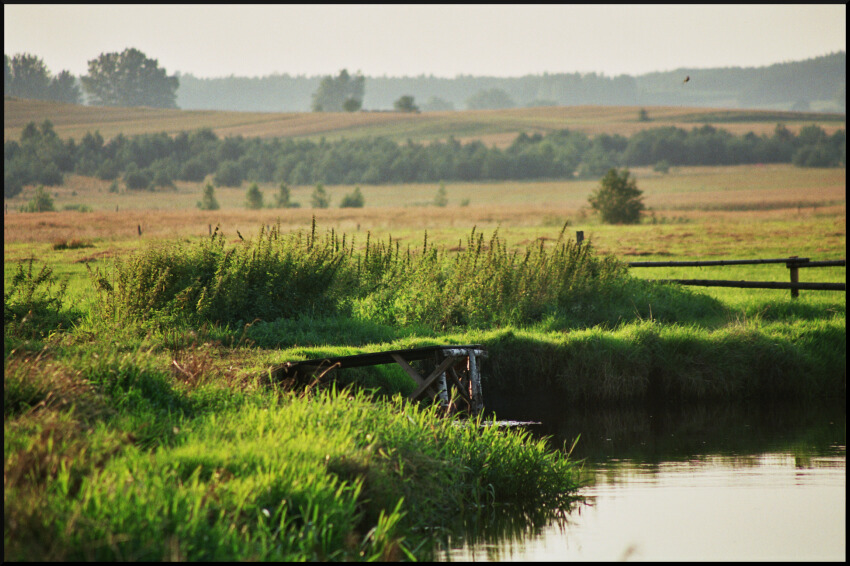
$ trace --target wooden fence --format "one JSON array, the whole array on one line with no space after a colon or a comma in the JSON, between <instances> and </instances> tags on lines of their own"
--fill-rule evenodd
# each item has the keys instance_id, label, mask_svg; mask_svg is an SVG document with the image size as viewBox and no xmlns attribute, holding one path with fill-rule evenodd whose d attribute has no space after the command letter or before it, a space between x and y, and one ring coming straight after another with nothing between
<instances>
[{"instance_id":1,"label":"wooden fence","mask_svg":"<svg viewBox=\"0 0 850 566\"><path fill-rule=\"evenodd\" d=\"M834 260L812 261L808 258L792 256L787 258L767 259L691 261L666 261L632 262L628 263L628 267L671 267L704 266L748 265L767 264L785 264L789 270L790 282L742 281L720 280L680 279L665 279L656 281L701 286L776 289L790 289L792 299L798 297L800 289L819 290L846 291L846 283L839 283L799 282L799 269L806 268L837 266L846 266L846 259Z\"/></svg>"}]
</instances>

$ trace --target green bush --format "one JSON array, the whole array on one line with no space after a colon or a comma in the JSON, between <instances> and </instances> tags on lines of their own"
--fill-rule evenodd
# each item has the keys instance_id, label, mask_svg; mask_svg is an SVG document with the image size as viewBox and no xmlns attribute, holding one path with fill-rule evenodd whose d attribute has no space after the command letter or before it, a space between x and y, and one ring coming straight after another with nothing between
<instances>
[{"instance_id":1,"label":"green bush","mask_svg":"<svg viewBox=\"0 0 850 566\"><path fill-rule=\"evenodd\" d=\"M202 200L197 203L197 207L202 210L217 210L220 208L219 204L214 195L214 186L208 182L203 191Z\"/></svg>"},{"instance_id":2,"label":"green bush","mask_svg":"<svg viewBox=\"0 0 850 566\"><path fill-rule=\"evenodd\" d=\"M361 208L365 205L365 200L361 192L359 187L355 187L354 191L344 196L340 204L340 208Z\"/></svg>"},{"instance_id":3,"label":"green bush","mask_svg":"<svg viewBox=\"0 0 850 566\"><path fill-rule=\"evenodd\" d=\"M33 198L24 205L20 207L20 212L40 212L55 211L54 202L49 192L45 190L43 184L37 187Z\"/></svg>"},{"instance_id":4,"label":"green bush","mask_svg":"<svg viewBox=\"0 0 850 566\"><path fill-rule=\"evenodd\" d=\"M311 196L311 201L313 208L328 208L330 204L330 197L325 189L323 184L319 183L316 186Z\"/></svg>"},{"instance_id":5,"label":"green bush","mask_svg":"<svg viewBox=\"0 0 850 566\"><path fill-rule=\"evenodd\" d=\"M263 193L259 189L257 183L252 183L249 187L246 194L246 204L247 208L255 210L263 208Z\"/></svg>"}]
</instances>

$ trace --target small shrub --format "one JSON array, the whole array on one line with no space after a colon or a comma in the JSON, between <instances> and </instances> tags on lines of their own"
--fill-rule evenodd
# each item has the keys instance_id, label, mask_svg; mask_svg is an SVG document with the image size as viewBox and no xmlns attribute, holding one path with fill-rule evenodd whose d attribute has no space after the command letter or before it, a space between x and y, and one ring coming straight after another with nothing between
<instances>
[{"instance_id":1,"label":"small shrub","mask_svg":"<svg viewBox=\"0 0 850 566\"><path fill-rule=\"evenodd\" d=\"M263 194L256 183L252 183L249 187L246 194L246 207L255 210L263 208Z\"/></svg>"},{"instance_id":2,"label":"small shrub","mask_svg":"<svg viewBox=\"0 0 850 566\"><path fill-rule=\"evenodd\" d=\"M328 208L330 205L330 198L322 183L316 184L316 186L311 196L311 201L313 208Z\"/></svg>"},{"instance_id":3,"label":"small shrub","mask_svg":"<svg viewBox=\"0 0 850 566\"><path fill-rule=\"evenodd\" d=\"M41 212L54 211L54 201L49 192L45 190L43 185L39 185L36 189L34 196L31 200L19 208L21 212Z\"/></svg>"},{"instance_id":4,"label":"small shrub","mask_svg":"<svg viewBox=\"0 0 850 566\"><path fill-rule=\"evenodd\" d=\"M68 204L63 206L63 210L69 211L88 212L92 212L93 209L89 206L84 204Z\"/></svg>"},{"instance_id":5,"label":"small shrub","mask_svg":"<svg viewBox=\"0 0 850 566\"><path fill-rule=\"evenodd\" d=\"M90 248L95 246L89 241L74 239L70 240L70 241L62 239L54 242L52 246L54 250L66 250L71 249Z\"/></svg>"},{"instance_id":6,"label":"small shrub","mask_svg":"<svg viewBox=\"0 0 850 566\"><path fill-rule=\"evenodd\" d=\"M219 204L214 195L214 188L211 183L207 183L203 192L202 200L197 203L197 207L202 210L217 210L220 208Z\"/></svg>"},{"instance_id":7,"label":"small shrub","mask_svg":"<svg viewBox=\"0 0 850 566\"><path fill-rule=\"evenodd\" d=\"M290 199L291 197L290 189L286 183L287 182L282 182L279 187L279 191L276 197L275 204L276 208L292 208L296 206L296 203L292 203Z\"/></svg>"},{"instance_id":8,"label":"small shrub","mask_svg":"<svg viewBox=\"0 0 850 566\"><path fill-rule=\"evenodd\" d=\"M354 191L344 196L340 205L340 208L361 208L365 205L365 200L361 192L359 187L355 187Z\"/></svg>"},{"instance_id":9,"label":"small shrub","mask_svg":"<svg viewBox=\"0 0 850 566\"><path fill-rule=\"evenodd\" d=\"M443 207L447 206L448 202L447 193L444 182L441 182L438 190L433 202L434 206Z\"/></svg>"},{"instance_id":10,"label":"small shrub","mask_svg":"<svg viewBox=\"0 0 850 566\"><path fill-rule=\"evenodd\" d=\"M67 287L67 281L59 284L50 267L44 264L36 274L33 270L34 259L19 263L16 271L4 292L4 329L6 337L30 339L35 338L42 338L50 332L62 326L69 327L74 317L63 309L63 302Z\"/></svg>"},{"instance_id":11,"label":"small shrub","mask_svg":"<svg viewBox=\"0 0 850 566\"><path fill-rule=\"evenodd\" d=\"M665 160L660 160L662 161L657 162L653 168L654 172L659 172L665 174L669 172L670 166L669 162Z\"/></svg>"}]
</instances>

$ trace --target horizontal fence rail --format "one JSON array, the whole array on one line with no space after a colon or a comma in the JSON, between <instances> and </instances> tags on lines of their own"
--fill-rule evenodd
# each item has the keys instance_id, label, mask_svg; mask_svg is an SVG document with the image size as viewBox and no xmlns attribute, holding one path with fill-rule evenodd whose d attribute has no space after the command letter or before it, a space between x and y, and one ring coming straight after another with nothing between
<instances>
[{"instance_id":1,"label":"horizontal fence rail","mask_svg":"<svg viewBox=\"0 0 850 566\"><path fill-rule=\"evenodd\" d=\"M629 267L674 267L697 266L717 266L740 265L775 264L780 263L784 264L793 263L799 264L808 263L813 263L807 258L779 258L777 259L755 259L731 260L682 261L634 262L628 263ZM845 260L838 260L843 262Z\"/></svg>"},{"instance_id":2,"label":"horizontal fence rail","mask_svg":"<svg viewBox=\"0 0 850 566\"><path fill-rule=\"evenodd\" d=\"M800 289L819 290L846 291L846 283L827 283L819 282L803 283L799 282L799 268L807 268L841 266L846 266L846 259L814 261L807 258L793 256L786 258L732 260L682 261L664 261L628 262L628 267L691 267L745 265L772 264L785 264L789 271L791 282L740 281L725 280L671 279L653 280L658 282L700 286L774 289L790 289L792 298L798 297Z\"/></svg>"},{"instance_id":3,"label":"horizontal fence rail","mask_svg":"<svg viewBox=\"0 0 850 566\"><path fill-rule=\"evenodd\" d=\"M774 282L719 280L677 279L661 279L652 281L667 283L676 283L685 285L727 287L752 288L779 289L830 290L845 291L845 283L838 283Z\"/></svg>"}]
</instances>

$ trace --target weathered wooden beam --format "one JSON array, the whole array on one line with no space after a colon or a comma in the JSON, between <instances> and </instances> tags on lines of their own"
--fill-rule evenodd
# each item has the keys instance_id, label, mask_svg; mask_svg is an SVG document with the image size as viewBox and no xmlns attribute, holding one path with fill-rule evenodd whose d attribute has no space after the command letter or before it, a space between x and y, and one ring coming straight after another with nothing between
<instances>
[{"instance_id":1,"label":"weathered wooden beam","mask_svg":"<svg viewBox=\"0 0 850 566\"><path fill-rule=\"evenodd\" d=\"M403 358L399 354L394 352L390 354L397 364L403 368L414 380L418 384L416 385L421 385L423 383L423 379L419 372L415 369Z\"/></svg>"},{"instance_id":2,"label":"weathered wooden beam","mask_svg":"<svg viewBox=\"0 0 850 566\"><path fill-rule=\"evenodd\" d=\"M416 400L439 376L445 372L448 367L457 362L459 356L447 356L442 362L419 386L409 397L412 400Z\"/></svg>"}]
</instances>

